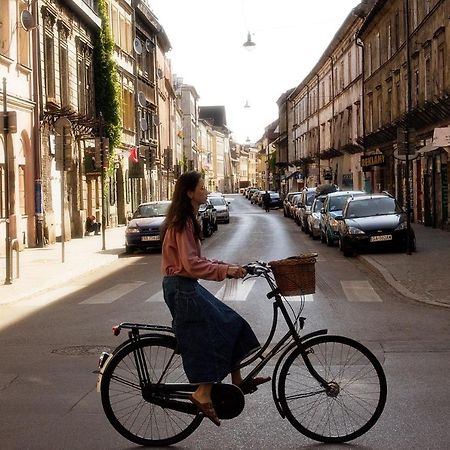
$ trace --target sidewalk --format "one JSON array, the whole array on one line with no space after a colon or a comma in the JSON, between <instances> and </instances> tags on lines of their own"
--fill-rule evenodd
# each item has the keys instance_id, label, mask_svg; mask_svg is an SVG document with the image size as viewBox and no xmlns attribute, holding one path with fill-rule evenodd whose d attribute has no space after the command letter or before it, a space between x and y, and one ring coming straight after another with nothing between
<instances>
[{"instance_id":1,"label":"sidewalk","mask_svg":"<svg viewBox=\"0 0 450 450\"><path fill-rule=\"evenodd\" d=\"M0 305L10 304L53 288L66 282L117 260L119 254L124 252L125 232L125 226L106 229L105 236L105 246L106 250L102 251L102 235L93 235L71 240L64 244L64 263L62 263L62 245L58 243L41 248L29 248L19 252L19 278L17 278L16 267L16 252L13 252L12 269L13 278L11 285L5 285L5 256L0 257Z\"/></svg>"},{"instance_id":2,"label":"sidewalk","mask_svg":"<svg viewBox=\"0 0 450 450\"><path fill-rule=\"evenodd\" d=\"M119 254L124 251L124 227L106 229L106 250L102 252L102 235L73 239L65 244L65 262L61 263L61 244L58 243L44 248L26 249L20 253L20 277L16 278L16 255L14 252L13 267L14 276L12 285L4 285L5 273L5 257L0 258L0 305L12 303L50 289L88 272L117 260ZM413 224L417 242L417 251L411 255L400 253L386 253L358 255L359 260L369 265L379 272L390 285L403 295L417 301L450 308L450 233L440 230Z\"/></svg>"},{"instance_id":3,"label":"sidewalk","mask_svg":"<svg viewBox=\"0 0 450 450\"><path fill-rule=\"evenodd\" d=\"M420 302L446 307L450 307L450 232L414 224L413 228L415 232L417 245L417 251L409 255L402 253L367 254L357 257L369 264L382 275L389 284L404 296Z\"/></svg>"}]
</instances>

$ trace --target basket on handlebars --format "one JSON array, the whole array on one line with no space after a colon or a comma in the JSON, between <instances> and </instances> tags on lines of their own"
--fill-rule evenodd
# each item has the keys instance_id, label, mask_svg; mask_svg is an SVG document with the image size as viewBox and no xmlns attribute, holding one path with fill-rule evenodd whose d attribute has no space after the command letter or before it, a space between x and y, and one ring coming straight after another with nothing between
<instances>
[{"instance_id":1,"label":"basket on handlebars","mask_svg":"<svg viewBox=\"0 0 450 450\"><path fill-rule=\"evenodd\" d=\"M315 291L315 265L317 253L309 253L269 262L272 271L279 289L283 296L291 296L313 294Z\"/></svg>"}]
</instances>

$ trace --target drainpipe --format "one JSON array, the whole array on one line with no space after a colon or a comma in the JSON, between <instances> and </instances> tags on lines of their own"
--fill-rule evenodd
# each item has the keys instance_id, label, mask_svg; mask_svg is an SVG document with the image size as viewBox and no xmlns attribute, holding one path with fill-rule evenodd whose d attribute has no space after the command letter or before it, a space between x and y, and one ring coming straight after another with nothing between
<instances>
[{"instance_id":1,"label":"drainpipe","mask_svg":"<svg viewBox=\"0 0 450 450\"><path fill-rule=\"evenodd\" d=\"M356 45L361 48L361 107L362 131L361 129L362 134L362 138L363 156L367 155L366 154L366 149L365 140L366 136L365 117L365 49L364 44L361 38L357 37L356 41ZM366 176L366 172L364 170L364 190L366 190L367 180Z\"/></svg>"},{"instance_id":2,"label":"drainpipe","mask_svg":"<svg viewBox=\"0 0 450 450\"><path fill-rule=\"evenodd\" d=\"M407 250L407 254L411 256L411 204L410 206L411 201L410 162L409 157L411 148L410 139L410 119L409 115L411 111L412 101L412 94L411 83L412 79L411 74L411 57L410 34L409 7L409 0L404 0L405 39L406 45L407 78L407 96L405 132L406 152L405 158L406 172L405 176L406 178L406 197L407 229L407 239L406 243Z\"/></svg>"},{"instance_id":3,"label":"drainpipe","mask_svg":"<svg viewBox=\"0 0 450 450\"><path fill-rule=\"evenodd\" d=\"M43 115L41 96L41 69L40 52L39 13L38 2L33 2L33 15L35 22L35 26L32 32L32 52L33 62L32 69L34 108L34 124L33 129L34 161L35 185L35 205L36 247L44 247L44 220L43 201L42 178L42 155L40 129L40 119Z\"/></svg>"},{"instance_id":4,"label":"drainpipe","mask_svg":"<svg viewBox=\"0 0 450 450\"><path fill-rule=\"evenodd\" d=\"M318 184L322 183L321 182L320 171L320 151L321 147L320 130L320 79L319 74L317 74L317 115L318 135L318 154L317 152L318 160Z\"/></svg>"}]
</instances>

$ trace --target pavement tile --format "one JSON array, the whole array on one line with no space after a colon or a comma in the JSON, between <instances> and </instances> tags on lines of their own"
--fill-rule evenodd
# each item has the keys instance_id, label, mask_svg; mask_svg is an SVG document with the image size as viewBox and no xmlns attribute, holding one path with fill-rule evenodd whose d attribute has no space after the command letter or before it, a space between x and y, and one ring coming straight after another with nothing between
<instances>
[{"instance_id":1,"label":"pavement tile","mask_svg":"<svg viewBox=\"0 0 450 450\"><path fill-rule=\"evenodd\" d=\"M102 250L102 235L93 235L71 240L64 244L64 264L62 260L62 245L58 243L41 248L29 248L19 252L19 277L17 277L16 252L13 252L12 269L13 277L12 284L5 286L5 257L0 257L0 305L14 303L53 288L65 282L80 276L117 260L119 254L124 252L125 232L125 226L105 229L105 250Z\"/></svg>"}]
</instances>

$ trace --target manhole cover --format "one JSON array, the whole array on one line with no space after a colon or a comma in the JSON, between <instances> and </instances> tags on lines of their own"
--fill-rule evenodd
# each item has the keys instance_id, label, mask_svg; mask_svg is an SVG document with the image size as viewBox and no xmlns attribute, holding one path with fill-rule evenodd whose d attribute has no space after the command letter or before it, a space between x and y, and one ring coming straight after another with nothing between
<instances>
[{"instance_id":1,"label":"manhole cover","mask_svg":"<svg viewBox=\"0 0 450 450\"><path fill-rule=\"evenodd\" d=\"M110 348L106 346L94 345L84 345L82 346L70 346L52 350L51 353L56 354L70 356L95 355L100 355L104 351L109 352Z\"/></svg>"}]
</instances>

